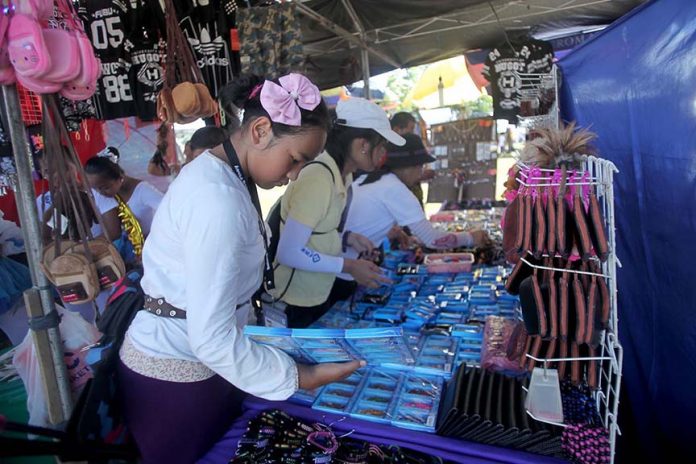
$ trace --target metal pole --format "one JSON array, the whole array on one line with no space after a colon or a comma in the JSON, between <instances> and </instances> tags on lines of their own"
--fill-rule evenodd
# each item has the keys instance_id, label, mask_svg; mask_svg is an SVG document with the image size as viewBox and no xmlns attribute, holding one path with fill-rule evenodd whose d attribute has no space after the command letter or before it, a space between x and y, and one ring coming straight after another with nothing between
<instances>
[{"instance_id":1,"label":"metal pole","mask_svg":"<svg viewBox=\"0 0 696 464\"><path fill-rule=\"evenodd\" d=\"M39 267L42 248L42 236L30 161L31 154L28 143L24 123L21 117L19 97L15 85L2 86L3 107L8 123L8 128L12 144L17 173L17 184L15 192L17 207L20 217L29 267L31 272L34 291L38 290L43 316L51 314L55 309L50 283ZM51 359L52 369L42 370L49 409L55 413L50 418L54 424L67 421L72 411L72 399L64 357L64 351L59 327L45 329L50 350ZM33 337L37 354L39 353L37 337ZM55 398L59 401L59 405L50 405ZM44 331L37 331L34 335L39 334ZM53 370L53 375L47 375Z\"/></svg>"},{"instance_id":2,"label":"metal pole","mask_svg":"<svg viewBox=\"0 0 696 464\"><path fill-rule=\"evenodd\" d=\"M361 52L361 62L363 77L364 87L364 98L371 99L370 82L369 54L368 51L363 49Z\"/></svg>"},{"instance_id":3,"label":"metal pole","mask_svg":"<svg viewBox=\"0 0 696 464\"><path fill-rule=\"evenodd\" d=\"M384 53L370 47L363 38L357 37L350 32L336 24L327 18L321 15L304 4L299 2L295 2L296 7L298 12L318 22L321 26L337 35L337 36L347 40L372 54L396 68L400 68L402 66L397 61Z\"/></svg>"}]
</instances>

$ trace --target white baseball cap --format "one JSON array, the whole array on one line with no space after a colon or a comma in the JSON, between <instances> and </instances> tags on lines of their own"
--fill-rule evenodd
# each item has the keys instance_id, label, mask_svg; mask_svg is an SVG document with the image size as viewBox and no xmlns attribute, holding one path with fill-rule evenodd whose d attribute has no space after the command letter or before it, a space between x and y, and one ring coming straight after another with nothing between
<instances>
[{"instance_id":1,"label":"white baseball cap","mask_svg":"<svg viewBox=\"0 0 696 464\"><path fill-rule=\"evenodd\" d=\"M376 104L365 99L357 97L352 97L346 100L340 100L336 106L337 119L336 124L357 128L373 129L391 143L398 146L402 146L407 142L404 138L392 130L387 113Z\"/></svg>"}]
</instances>

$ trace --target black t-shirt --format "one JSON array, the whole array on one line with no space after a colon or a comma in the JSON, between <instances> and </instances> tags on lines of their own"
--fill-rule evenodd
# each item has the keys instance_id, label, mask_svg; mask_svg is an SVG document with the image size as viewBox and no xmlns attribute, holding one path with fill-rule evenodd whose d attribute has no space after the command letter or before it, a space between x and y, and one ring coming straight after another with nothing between
<instances>
[{"instance_id":1,"label":"black t-shirt","mask_svg":"<svg viewBox=\"0 0 696 464\"><path fill-rule=\"evenodd\" d=\"M97 56L101 60L102 74L98 81L97 90L93 98L94 105L99 119L106 120L132 116L136 115L136 107L129 77L130 64L123 56L123 46L126 35L126 29L122 19L128 11L128 0L81 0L79 12L85 27L86 32L92 43Z\"/></svg>"},{"instance_id":2,"label":"black t-shirt","mask_svg":"<svg viewBox=\"0 0 696 464\"><path fill-rule=\"evenodd\" d=\"M124 58L129 64L129 80L133 93L137 115L141 120L148 121L157 120L157 96L164 83L164 60L166 53L166 42L160 35L160 28L163 24L158 16L161 11L158 5L153 6L153 2L148 3L143 0L131 0L127 14L123 19L127 32L127 37L124 42Z\"/></svg>"},{"instance_id":3,"label":"black t-shirt","mask_svg":"<svg viewBox=\"0 0 696 464\"><path fill-rule=\"evenodd\" d=\"M551 45L547 42L531 39L522 42L512 44L512 49L507 43L490 52L484 66L483 74L491 83L494 108L494 118L499 119L506 119L516 124L519 112L522 83L519 73L550 73L553 63L553 51Z\"/></svg>"},{"instance_id":4,"label":"black t-shirt","mask_svg":"<svg viewBox=\"0 0 696 464\"><path fill-rule=\"evenodd\" d=\"M233 79L233 62L230 47L230 30L234 23L234 10L222 0L209 0L205 5L201 2L189 0L176 0L177 11L181 12L179 23L193 52L194 58L200 68L204 80L214 97L216 97L220 89Z\"/></svg>"}]
</instances>

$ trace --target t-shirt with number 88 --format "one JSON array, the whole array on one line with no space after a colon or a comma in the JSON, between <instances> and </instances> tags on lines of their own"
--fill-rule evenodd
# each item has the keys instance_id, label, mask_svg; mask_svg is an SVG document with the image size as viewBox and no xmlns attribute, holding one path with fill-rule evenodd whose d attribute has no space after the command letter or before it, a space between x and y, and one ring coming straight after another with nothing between
<instances>
[{"instance_id":1,"label":"t-shirt with number 88","mask_svg":"<svg viewBox=\"0 0 696 464\"><path fill-rule=\"evenodd\" d=\"M120 1L106 0L82 0L80 5L79 12L89 37L96 53L101 62L102 74L98 82L97 90L93 98L98 119L106 120L132 116L136 115L136 108L129 78L130 63L124 59L123 47L126 31L122 20L127 12L125 3Z\"/></svg>"}]
</instances>

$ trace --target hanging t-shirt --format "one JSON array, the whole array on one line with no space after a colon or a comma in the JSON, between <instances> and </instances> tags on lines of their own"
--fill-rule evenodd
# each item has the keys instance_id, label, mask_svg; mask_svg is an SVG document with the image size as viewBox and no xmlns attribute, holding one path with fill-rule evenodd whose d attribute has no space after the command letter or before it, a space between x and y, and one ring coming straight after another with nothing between
<instances>
[{"instance_id":1,"label":"hanging t-shirt","mask_svg":"<svg viewBox=\"0 0 696 464\"><path fill-rule=\"evenodd\" d=\"M145 121L157 120L157 94L161 89L164 82L164 61L166 53L166 40L160 36L164 29L160 30L162 12L158 5L144 0L130 0L126 16L122 18L126 32L124 43L125 60L129 62L129 78L136 108L136 113L139 119Z\"/></svg>"},{"instance_id":2,"label":"hanging t-shirt","mask_svg":"<svg viewBox=\"0 0 696 464\"><path fill-rule=\"evenodd\" d=\"M85 30L91 41L97 56L101 61L102 74L98 81L97 89L93 99L98 118L104 120L114 119L136 115L136 108L133 91L131 87L129 77L130 63L124 59L123 48L126 31L121 18L126 15L128 9L127 0L81 0L79 12L85 26Z\"/></svg>"},{"instance_id":3,"label":"hanging t-shirt","mask_svg":"<svg viewBox=\"0 0 696 464\"><path fill-rule=\"evenodd\" d=\"M212 95L216 97L220 88L233 79L230 46L230 30L233 24L234 12L228 13L228 8L223 8L223 3L219 0L177 0L177 9L183 12L179 23L192 50L194 58Z\"/></svg>"},{"instance_id":4,"label":"hanging t-shirt","mask_svg":"<svg viewBox=\"0 0 696 464\"><path fill-rule=\"evenodd\" d=\"M531 39L524 42L512 43L512 48L506 44L491 51L486 60L482 73L491 83L494 108L494 118L499 119L506 119L516 125L519 112L521 92L523 83L519 73L547 73L551 71L553 60L553 51L551 45L543 41Z\"/></svg>"},{"instance_id":5,"label":"hanging t-shirt","mask_svg":"<svg viewBox=\"0 0 696 464\"><path fill-rule=\"evenodd\" d=\"M152 121L157 119L157 96L164 82L164 61L166 50L166 42L142 36L135 40L128 39L125 43L125 49L130 62L129 77L135 103L137 116L144 121Z\"/></svg>"}]
</instances>

